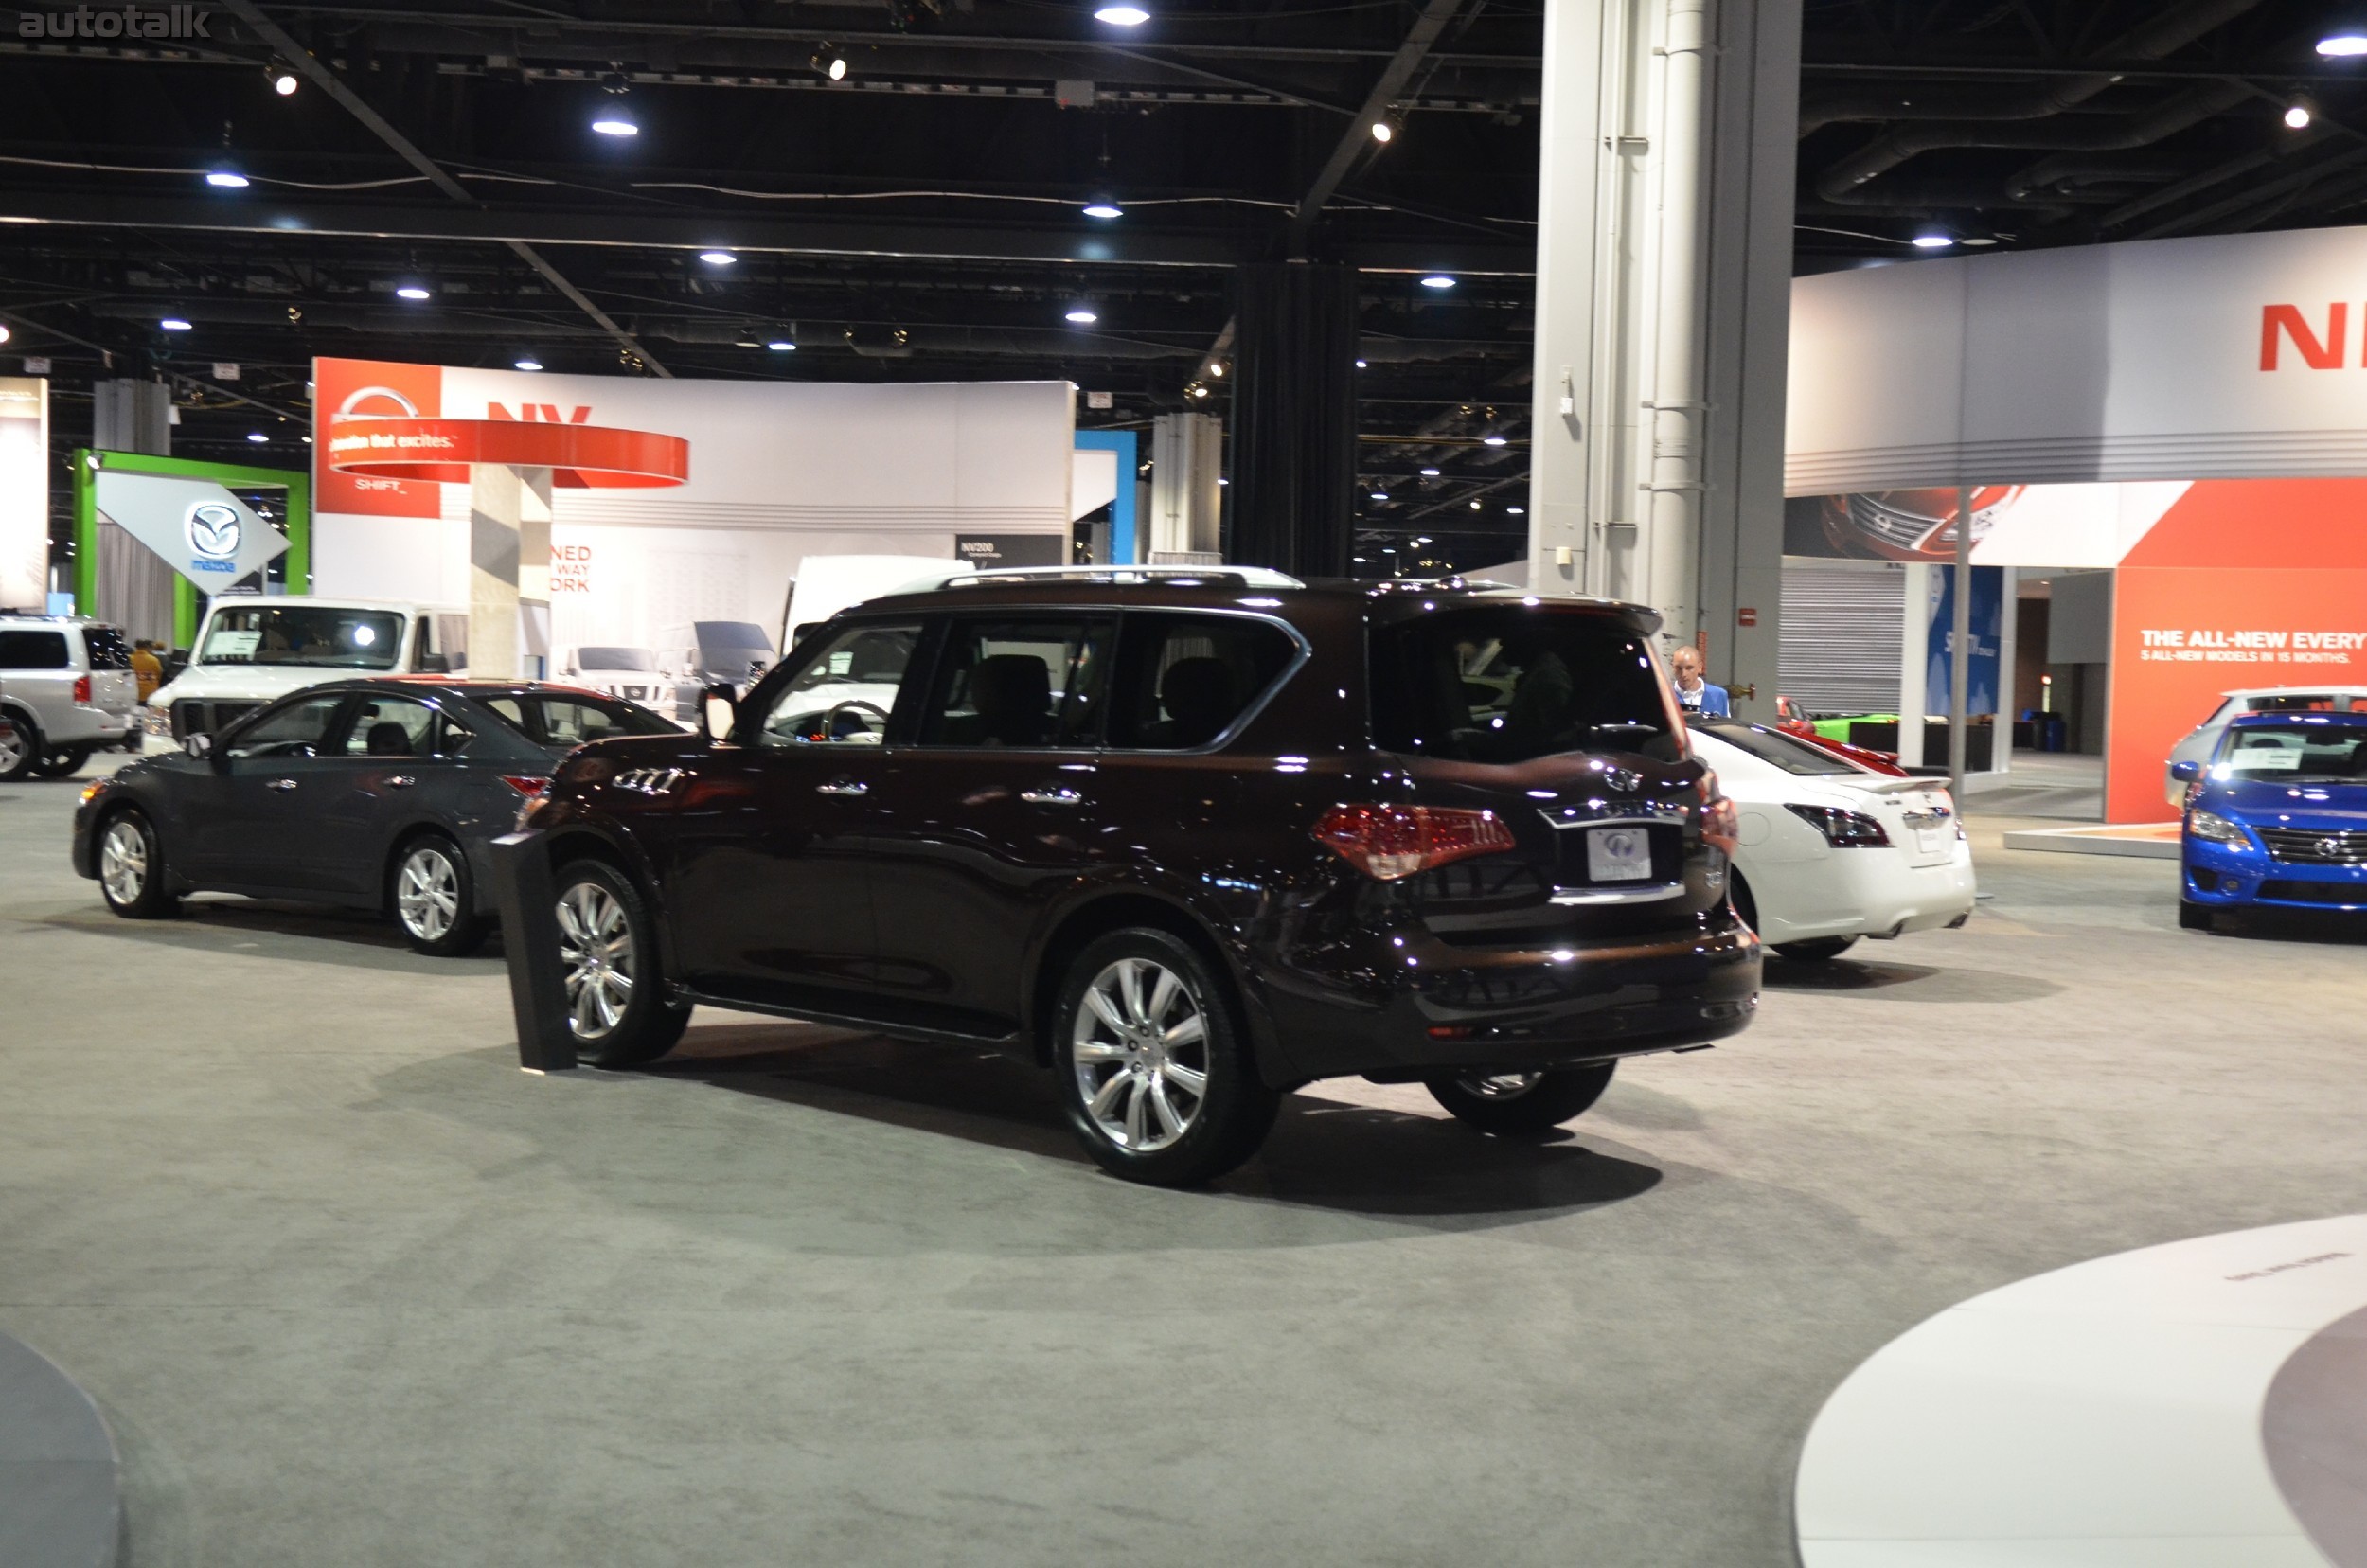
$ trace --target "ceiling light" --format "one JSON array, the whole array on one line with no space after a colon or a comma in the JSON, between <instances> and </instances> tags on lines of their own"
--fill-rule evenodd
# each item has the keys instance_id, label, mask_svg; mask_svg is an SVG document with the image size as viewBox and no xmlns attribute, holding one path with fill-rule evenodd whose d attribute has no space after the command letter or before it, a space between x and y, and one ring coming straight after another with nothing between
<instances>
[{"instance_id":1,"label":"ceiling light","mask_svg":"<svg viewBox=\"0 0 2367 1568\"><path fill-rule=\"evenodd\" d=\"M1361 358L1354 361L1355 368L1361 370L1367 368L1367 361Z\"/></svg>"},{"instance_id":2,"label":"ceiling light","mask_svg":"<svg viewBox=\"0 0 2367 1568\"><path fill-rule=\"evenodd\" d=\"M1212 362L1208 367L1208 372L1212 377L1222 378L1225 373L1225 367L1221 363Z\"/></svg>"},{"instance_id":3,"label":"ceiling light","mask_svg":"<svg viewBox=\"0 0 2367 1568\"><path fill-rule=\"evenodd\" d=\"M1961 245L1968 247L1984 247L1992 246L1999 242L1996 239L1989 237L1967 237L1958 241Z\"/></svg>"},{"instance_id":4,"label":"ceiling light","mask_svg":"<svg viewBox=\"0 0 2367 1568\"><path fill-rule=\"evenodd\" d=\"M1525 515L1525 508L1519 507L1506 507L1506 514L1517 516Z\"/></svg>"},{"instance_id":5,"label":"ceiling light","mask_svg":"<svg viewBox=\"0 0 2367 1568\"><path fill-rule=\"evenodd\" d=\"M2352 57L2367 55L2367 31L2352 28L2331 34L2319 40L2315 49L2322 57Z\"/></svg>"},{"instance_id":6,"label":"ceiling light","mask_svg":"<svg viewBox=\"0 0 2367 1568\"><path fill-rule=\"evenodd\" d=\"M1452 290L1456 285L1456 281L1453 277L1444 275L1429 275L1419 280L1422 287L1433 290Z\"/></svg>"},{"instance_id":7,"label":"ceiling light","mask_svg":"<svg viewBox=\"0 0 2367 1568\"><path fill-rule=\"evenodd\" d=\"M2287 108L2283 116L2283 123L2287 127L2294 130L2305 129L2312 122L2312 115L2308 108L2299 103Z\"/></svg>"},{"instance_id":8,"label":"ceiling light","mask_svg":"<svg viewBox=\"0 0 2367 1568\"><path fill-rule=\"evenodd\" d=\"M1507 438L1499 434L1491 434L1482 437L1482 444L1490 447L1502 447L1507 445Z\"/></svg>"},{"instance_id":9,"label":"ceiling light","mask_svg":"<svg viewBox=\"0 0 2367 1568\"><path fill-rule=\"evenodd\" d=\"M530 357L524 357L514 362L514 368L520 371L533 372L540 371L544 367L540 362Z\"/></svg>"},{"instance_id":10,"label":"ceiling light","mask_svg":"<svg viewBox=\"0 0 2367 1568\"><path fill-rule=\"evenodd\" d=\"M710 250L700 253L698 259L710 266L725 267L737 264L738 258L735 254L720 250Z\"/></svg>"},{"instance_id":11,"label":"ceiling light","mask_svg":"<svg viewBox=\"0 0 2367 1568\"><path fill-rule=\"evenodd\" d=\"M1483 509L1483 505L1481 501L1474 499L1468 503L1469 509L1475 510L1479 510Z\"/></svg>"},{"instance_id":12,"label":"ceiling light","mask_svg":"<svg viewBox=\"0 0 2367 1568\"><path fill-rule=\"evenodd\" d=\"M1124 215L1123 209L1110 202L1097 202L1087 205L1081 209L1083 215L1094 219L1106 221L1118 219Z\"/></svg>"},{"instance_id":13,"label":"ceiling light","mask_svg":"<svg viewBox=\"0 0 2367 1568\"><path fill-rule=\"evenodd\" d=\"M1441 471L1434 467L1426 467L1418 471L1423 478L1435 478L1441 476Z\"/></svg>"},{"instance_id":14,"label":"ceiling light","mask_svg":"<svg viewBox=\"0 0 2367 1568\"><path fill-rule=\"evenodd\" d=\"M1952 237L1937 233L1925 233L1914 236L1910 242L1913 247L1921 249L1938 249L1950 247L1956 242Z\"/></svg>"},{"instance_id":15,"label":"ceiling light","mask_svg":"<svg viewBox=\"0 0 2367 1568\"><path fill-rule=\"evenodd\" d=\"M848 61L832 45L825 42L810 58L810 66L832 82L845 80L849 69Z\"/></svg>"},{"instance_id":16,"label":"ceiling light","mask_svg":"<svg viewBox=\"0 0 2367 1568\"><path fill-rule=\"evenodd\" d=\"M616 137L630 137L637 135L640 127L621 111L611 109L604 112L591 122L591 128L595 133Z\"/></svg>"},{"instance_id":17,"label":"ceiling light","mask_svg":"<svg viewBox=\"0 0 2367 1568\"><path fill-rule=\"evenodd\" d=\"M267 76L274 93L281 97L291 97L298 91L301 80L292 70L275 67L267 70Z\"/></svg>"},{"instance_id":18,"label":"ceiling light","mask_svg":"<svg viewBox=\"0 0 2367 1568\"><path fill-rule=\"evenodd\" d=\"M411 301L424 301L432 297L432 291L423 286L416 284L406 284L396 288L394 292L399 298Z\"/></svg>"},{"instance_id":19,"label":"ceiling light","mask_svg":"<svg viewBox=\"0 0 2367 1568\"><path fill-rule=\"evenodd\" d=\"M1431 536L1415 536L1411 542L1415 545L1426 545L1434 542Z\"/></svg>"},{"instance_id":20,"label":"ceiling light","mask_svg":"<svg viewBox=\"0 0 2367 1568\"><path fill-rule=\"evenodd\" d=\"M1375 121L1370 128L1371 134L1377 142L1385 145L1392 141L1396 133L1395 128L1389 120L1382 118Z\"/></svg>"},{"instance_id":21,"label":"ceiling light","mask_svg":"<svg viewBox=\"0 0 2367 1568\"><path fill-rule=\"evenodd\" d=\"M1370 499L1375 502L1387 502L1390 498L1385 491L1377 490L1370 493Z\"/></svg>"},{"instance_id":22,"label":"ceiling light","mask_svg":"<svg viewBox=\"0 0 2367 1568\"><path fill-rule=\"evenodd\" d=\"M245 437L250 443L264 444L268 442L269 437L264 432L250 432Z\"/></svg>"},{"instance_id":23,"label":"ceiling light","mask_svg":"<svg viewBox=\"0 0 2367 1568\"><path fill-rule=\"evenodd\" d=\"M1091 325L1098 320L1097 314L1090 306L1078 305L1070 308L1065 313L1065 319L1071 323L1080 325Z\"/></svg>"},{"instance_id":24,"label":"ceiling light","mask_svg":"<svg viewBox=\"0 0 2367 1568\"><path fill-rule=\"evenodd\" d=\"M213 169L205 175L205 184L215 187L235 189L249 187L250 180L230 164L223 164Z\"/></svg>"},{"instance_id":25,"label":"ceiling light","mask_svg":"<svg viewBox=\"0 0 2367 1568\"><path fill-rule=\"evenodd\" d=\"M159 327L166 331L187 331L192 330L192 324L187 320L175 317L168 317L160 320Z\"/></svg>"},{"instance_id":26,"label":"ceiling light","mask_svg":"<svg viewBox=\"0 0 2367 1568\"><path fill-rule=\"evenodd\" d=\"M794 341L783 338L770 341L764 346L770 350L779 352L787 352L793 351L798 347Z\"/></svg>"},{"instance_id":27,"label":"ceiling light","mask_svg":"<svg viewBox=\"0 0 2367 1568\"><path fill-rule=\"evenodd\" d=\"M1149 20L1150 13L1139 7L1124 4L1103 6L1094 13L1095 20L1112 26L1136 27Z\"/></svg>"}]
</instances>

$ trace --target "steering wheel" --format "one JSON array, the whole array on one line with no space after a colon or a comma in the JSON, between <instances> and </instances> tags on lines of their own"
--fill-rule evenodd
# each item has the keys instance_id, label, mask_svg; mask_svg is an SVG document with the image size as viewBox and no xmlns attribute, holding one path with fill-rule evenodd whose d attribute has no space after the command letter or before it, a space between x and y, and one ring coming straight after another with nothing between
<instances>
[{"instance_id":1,"label":"steering wheel","mask_svg":"<svg viewBox=\"0 0 2367 1568\"><path fill-rule=\"evenodd\" d=\"M845 740L858 733L866 738L882 737L889 719L888 711L872 703L857 699L848 699L834 704L823 715L815 739ZM852 730L841 729L840 720L843 713L857 717L858 726ZM877 718L876 727L865 719L866 715Z\"/></svg>"}]
</instances>

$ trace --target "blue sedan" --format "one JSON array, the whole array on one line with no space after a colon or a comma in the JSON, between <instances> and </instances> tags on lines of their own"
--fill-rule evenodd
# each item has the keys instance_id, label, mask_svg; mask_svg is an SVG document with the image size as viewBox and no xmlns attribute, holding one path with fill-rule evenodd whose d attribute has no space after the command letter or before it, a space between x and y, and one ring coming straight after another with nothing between
<instances>
[{"instance_id":1,"label":"blue sedan","mask_svg":"<svg viewBox=\"0 0 2367 1568\"><path fill-rule=\"evenodd\" d=\"M2180 760L2172 775L2189 784L2181 840L2183 874L2180 924L2209 930L2216 911L2249 908L2367 909L2367 712L2247 714L2234 719L2209 764Z\"/></svg>"}]
</instances>

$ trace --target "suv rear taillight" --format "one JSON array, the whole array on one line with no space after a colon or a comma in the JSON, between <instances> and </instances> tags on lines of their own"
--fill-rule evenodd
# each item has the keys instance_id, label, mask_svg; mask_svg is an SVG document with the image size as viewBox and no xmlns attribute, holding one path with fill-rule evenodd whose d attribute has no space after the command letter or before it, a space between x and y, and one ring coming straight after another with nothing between
<instances>
[{"instance_id":1,"label":"suv rear taillight","mask_svg":"<svg viewBox=\"0 0 2367 1568\"><path fill-rule=\"evenodd\" d=\"M1326 811L1312 829L1315 838L1365 874L1380 881L1400 880L1465 858L1511 850L1517 846L1509 828L1492 811L1398 805L1341 805Z\"/></svg>"},{"instance_id":2,"label":"suv rear taillight","mask_svg":"<svg viewBox=\"0 0 2367 1568\"><path fill-rule=\"evenodd\" d=\"M89 705L93 699L93 683L90 675L84 673L75 680L72 689L72 700L76 704Z\"/></svg>"}]
</instances>

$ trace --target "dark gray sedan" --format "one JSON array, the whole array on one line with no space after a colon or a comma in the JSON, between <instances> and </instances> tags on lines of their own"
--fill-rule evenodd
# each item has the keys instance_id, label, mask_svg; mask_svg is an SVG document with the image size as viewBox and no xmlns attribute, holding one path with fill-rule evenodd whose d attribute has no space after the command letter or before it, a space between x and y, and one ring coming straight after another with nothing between
<instances>
[{"instance_id":1,"label":"dark gray sedan","mask_svg":"<svg viewBox=\"0 0 2367 1568\"><path fill-rule=\"evenodd\" d=\"M528 683L395 677L329 683L294 692L210 737L192 737L185 750L146 758L87 787L75 819L71 858L78 874L98 880L110 909L130 918L166 917L189 891L218 891L391 912L413 948L434 955L472 952L491 927L489 840L511 829L523 804L544 789L559 759L581 742L619 736L681 734L678 726L627 701L574 687Z\"/></svg>"}]
</instances>

